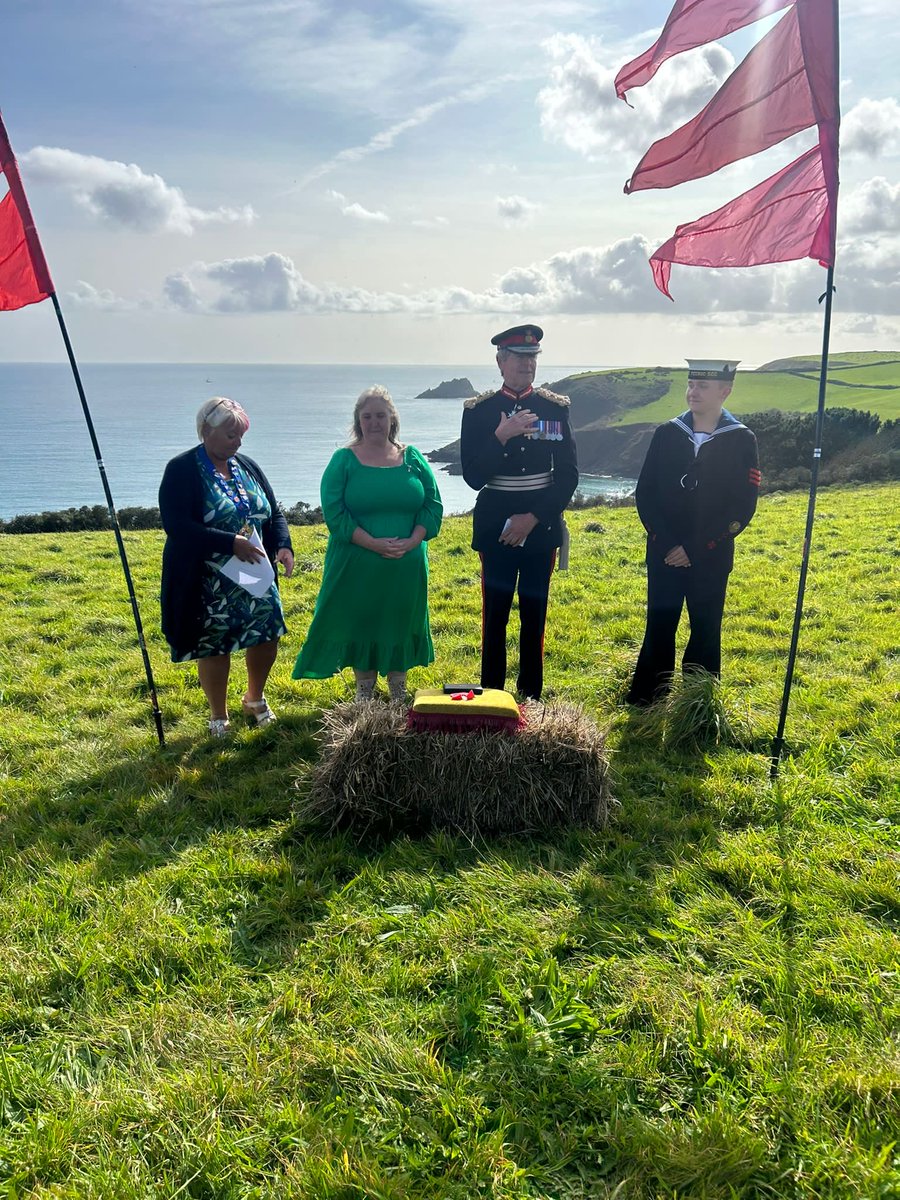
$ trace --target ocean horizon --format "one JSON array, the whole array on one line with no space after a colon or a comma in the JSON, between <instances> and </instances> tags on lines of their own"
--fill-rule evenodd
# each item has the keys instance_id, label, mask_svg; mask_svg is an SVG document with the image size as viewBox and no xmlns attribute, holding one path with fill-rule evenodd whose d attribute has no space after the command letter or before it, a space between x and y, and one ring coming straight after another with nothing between
<instances>
[{"instance_id":1,"label":"ocean horizon","mask_svg":"<svg viewBox=\"0 0 900 1200\"><path fill-rule=\"evenodd\" d=\"M320 477L333 451L347 441L353 406L362 389L378 382L389 389L400 414L402 439L426 454L458 438L463 400L416 399L417 394L452 378L467 377L478 392L499 383L495 365L286 364L83 363L80 372L116 508L155 505L162 472L168 459L197 443L194 420L199 404L212 395L227 395L244 405L252 423L241 448L262 465L283 505L318 504ZM71 371L67 363L0 363L0 414L7 440L6 486L0 489L0 517L106 503L92 445ZM469 511L476 494L458 477L433 464L447 514ZM619 495L632 489L635 480L586 475L579 489L582 493ZM536 382L550 383L580 371L610 369L606 366L540 364Z\"/></svg>"}]
</instances>

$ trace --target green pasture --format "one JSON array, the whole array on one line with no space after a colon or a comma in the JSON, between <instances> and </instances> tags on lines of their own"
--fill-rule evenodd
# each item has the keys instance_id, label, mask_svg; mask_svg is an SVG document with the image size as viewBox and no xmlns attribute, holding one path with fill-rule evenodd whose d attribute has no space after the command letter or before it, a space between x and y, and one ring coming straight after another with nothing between
<instances>
[{"instance_id":1,"label":"green pasture","mask_svg":"<svg viewBox=\"0 0 900 1200\"><path fill-rule=\"evenodd\" d=\"M889 364L896 370L900 365L900 354L896 351L859 351L834 353L829 356L829 369L834 372L855 370L860 367L869 367ZM799 370L818 371L820 354L789 357L785 359L773 360L761 366L759 370Z\"/></svg>"},{"instance_id":2,"label":"green pasture","mask_svg":"<svg viewBox=\"0 0 900 1200\"><path fill-rule=\"evenodd\" d=\"M781 782L769 785L767 756L781 693L807 499L799 493L766 496L740 544L727 607L723 696L735 732L725 743L691 751L666 749L655 726L617 705L642 637L642 546L633 509L573 512L571 570L554 578L547 648L548 694L580 702L609 730L617 808L608 830L561 829L552 840L471 841L450 835L359 844L294 820L315 756L319 711L353 692L350 678L296 684L289 676L318 588L326 538L320 526L296 530L297 573L284 587L289 629L268 693L280 723L210 744L194 668L169 663L155 623L161 534L126 533L166 723L167 748L158 749L112 536L101 534L2 536L0 546L0 1195L23 1200L283 1200L686 1200L887 1200L900 1196L900 892L899 535L897 484L822 492ZM477 571L466 518L452 518L432 547L432 623L439 662L414 674L415 685L476 676L480 622ZM242 679L232 687L236 725Z\"/></svg>"},{"instance_id":3,"label":"green pasture","mask_svg":"<svg viewBox=\"0 0 900 1200\"><path fill-rule=\"evenodd\" d=\"M888 355L841 355L831 360L826 391L826 405L868 411L886 420L900 418L900 357ZM794 412L815 412L818 402L818 359L789 359L791 370L738 371L728 407L738 415L774 408ZM662 422L683 409L687 370L669 370L671 384L666 394L654 402L623 411L611 424L618 425Z\"/></svg>"}]
</instances>

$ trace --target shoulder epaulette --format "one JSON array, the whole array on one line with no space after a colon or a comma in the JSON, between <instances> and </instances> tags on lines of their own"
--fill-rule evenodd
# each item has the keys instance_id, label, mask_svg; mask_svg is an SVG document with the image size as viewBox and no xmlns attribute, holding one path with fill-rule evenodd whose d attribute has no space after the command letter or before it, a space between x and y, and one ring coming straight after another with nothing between
<instances>
[{"instance_id":1,"label":"shoulder epaulette","mask_svg":"<svg viewBox=\"0 0 900 1200\"><path fill-rule=\"evenodd\" d=\"M492 397L497 393L497 389L490 389L486 391L469 398L464 401L464 408L472 409L484 401Z\"/></svg>"},{"instance_id":2,"label":"shoulder epaulette","mask_svg":"<svg viewBox=\"0 0 900 1200\"><path fill-rule=\"evenodd\" d=\"M545 387L539 387L534 389L536 394L540 395L541 397L561 406L566 407L570 406L570 398L566 395L556 393Z\"/></svg>"}]
</instances>

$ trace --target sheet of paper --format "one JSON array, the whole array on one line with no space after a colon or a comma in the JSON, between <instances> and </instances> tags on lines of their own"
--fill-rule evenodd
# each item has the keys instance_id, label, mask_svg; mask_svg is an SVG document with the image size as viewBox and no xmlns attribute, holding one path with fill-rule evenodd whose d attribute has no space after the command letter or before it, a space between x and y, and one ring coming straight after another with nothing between
<instances>
[{"instance_id":1,"label":"sheet of paper","mask_svg":"<svg viewBox=\"0 0 900 1200\"><path fill-rule=\"evenodd\" d=\"M233 556L223 565L219 569L221 573L246 590L255 597L261 597L265 594L275 578L274 570L265 552L262 558L254 563L241 561L237 556ZM259 549L263 549L261 540L255 528L248 540Z\"/></svg>"},{"instance_id":2,"label":"sheet of paper","mask_svg":"<svg viewBox=\"0 0 900 1200\"><path fill-rule=\"evenodd\" d=\"M501 531L501 535L506 533L511 524L511 519L507 518ZM528 535L517 545L519 546L514 548L520 548L524 547Z\"/></svg>"}]
</instances>

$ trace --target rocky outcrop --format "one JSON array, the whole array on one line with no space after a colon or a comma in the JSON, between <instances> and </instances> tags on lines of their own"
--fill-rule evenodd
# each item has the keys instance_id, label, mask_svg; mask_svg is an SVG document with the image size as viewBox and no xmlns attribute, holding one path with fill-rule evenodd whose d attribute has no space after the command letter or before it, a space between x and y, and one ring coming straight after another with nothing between
<instances>
[{"instance_id":1,"label":"rocky outcrop","mask_svg":"<svg viewBox=\"0 0 900 1200\"><path fill-rule=\"evenodd\" d=\"M468 398L477 394L472 384L468 378L463 377L441 382L436 388L426 390L418 395L415 399L432 398L454 398Z\"/></svg>"}]
</instances>

